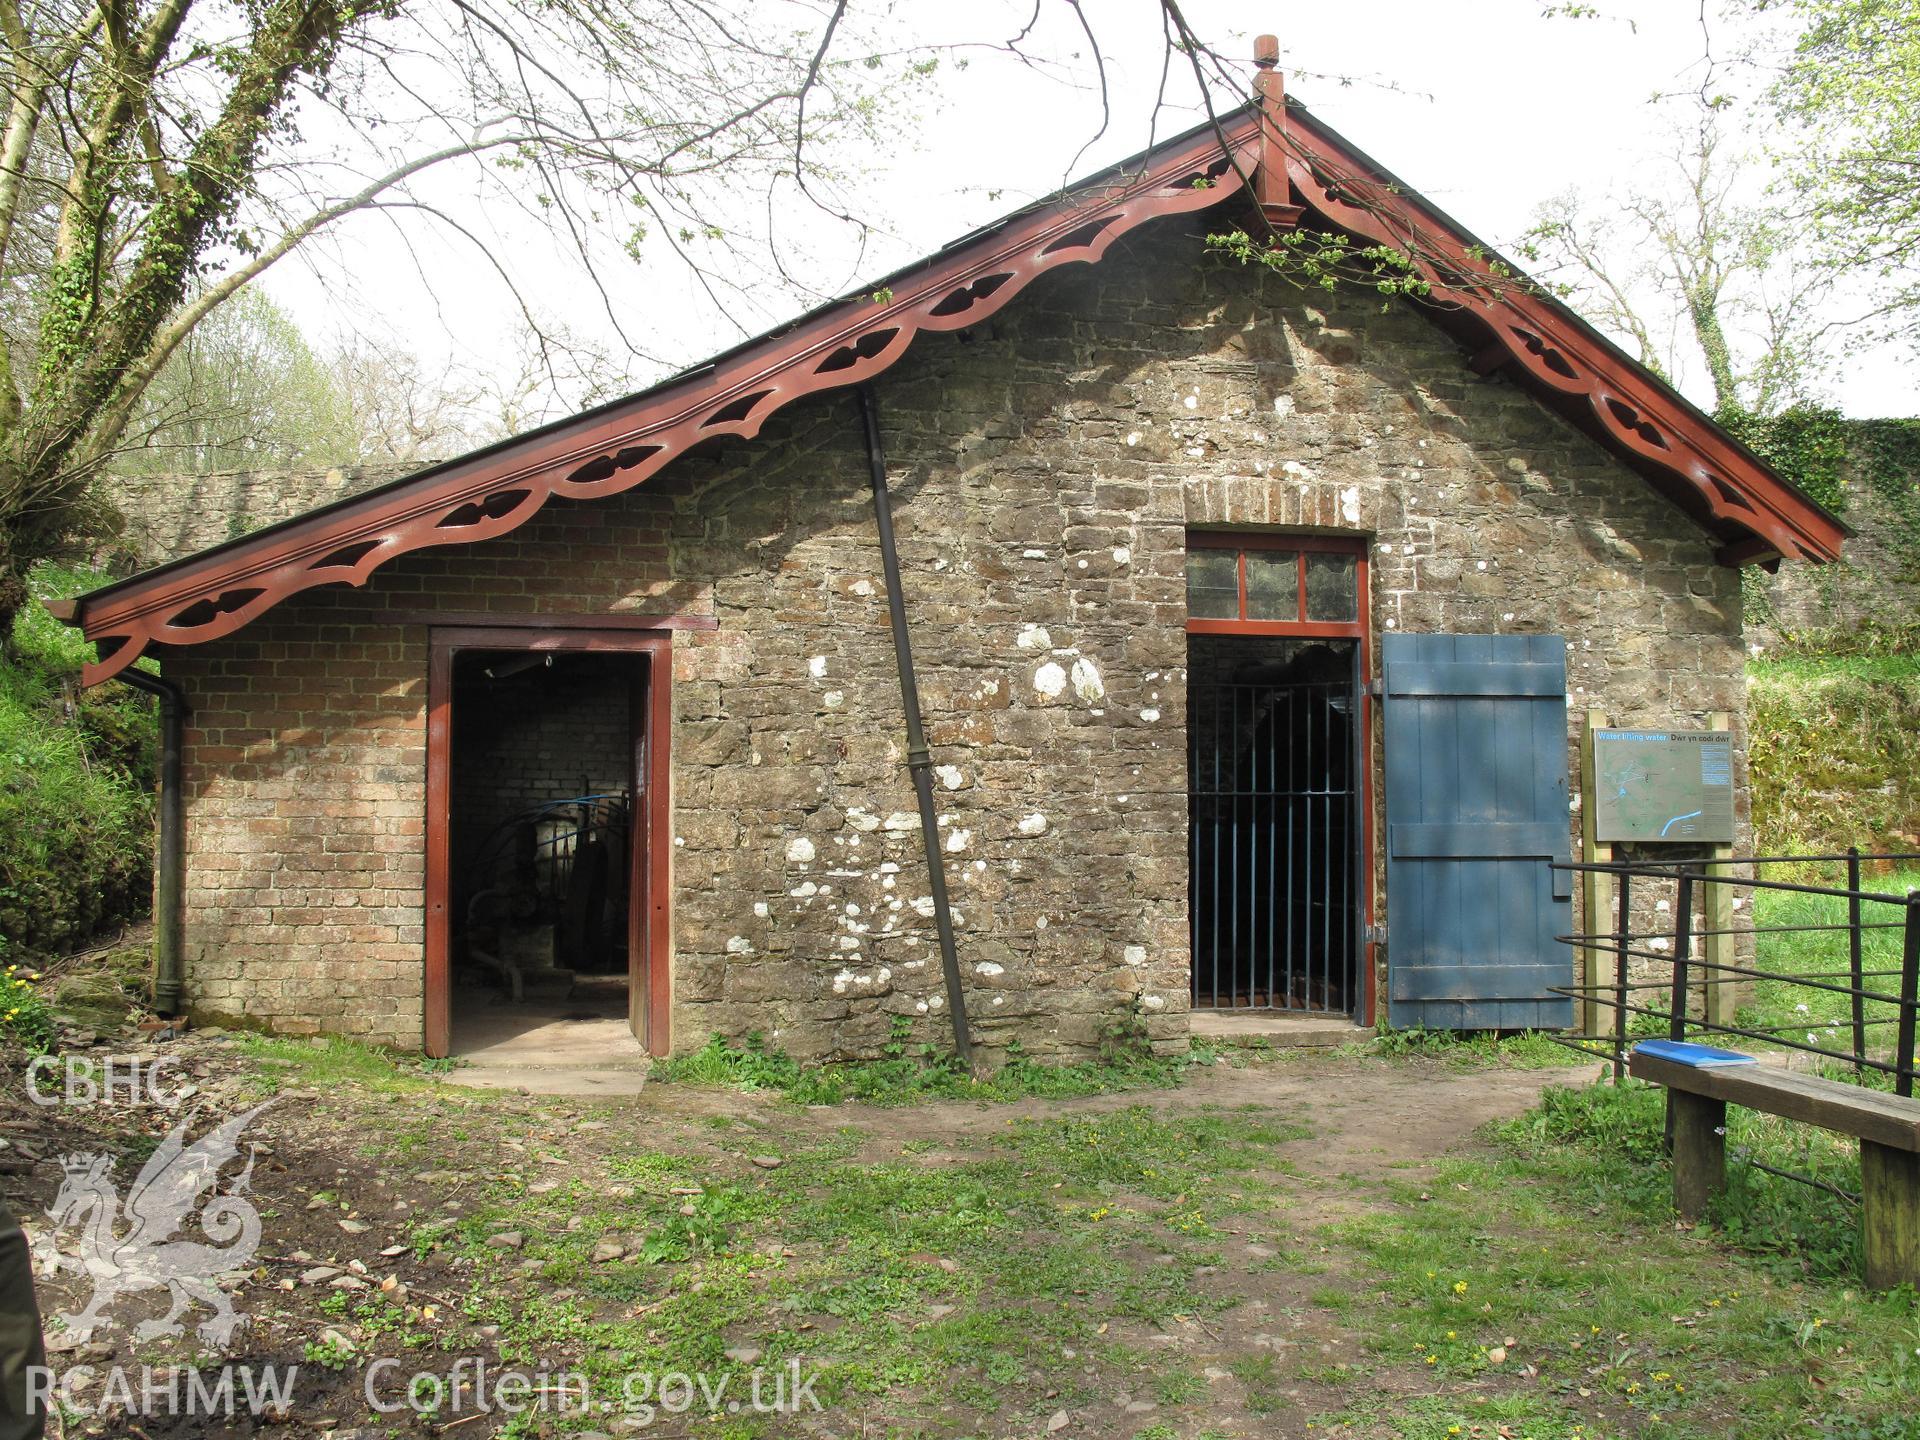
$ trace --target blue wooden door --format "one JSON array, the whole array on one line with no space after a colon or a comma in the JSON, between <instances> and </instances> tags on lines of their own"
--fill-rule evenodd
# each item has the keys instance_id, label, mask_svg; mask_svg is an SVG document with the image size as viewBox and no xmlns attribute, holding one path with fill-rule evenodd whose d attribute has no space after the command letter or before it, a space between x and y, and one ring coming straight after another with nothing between
<instances>
[{"instance_id":1,"label":"blue wooden door","mask_svg":"<svg viewBox=\"0 0 1920 1440\"><path fill-rule=\"evenodd\" d=\"M1557 636L1388 635L1383 637L1384 757L1387 848L1389 1024L1454 1029L1568 1028L1572 1023L1572 1001L1550 990L1572 982L1572 951L1554 938L1571 930L1569 876L1548 869L1548 859L1567 861L1570 849L1565 640Z\"/></svg>"}]
</instances>

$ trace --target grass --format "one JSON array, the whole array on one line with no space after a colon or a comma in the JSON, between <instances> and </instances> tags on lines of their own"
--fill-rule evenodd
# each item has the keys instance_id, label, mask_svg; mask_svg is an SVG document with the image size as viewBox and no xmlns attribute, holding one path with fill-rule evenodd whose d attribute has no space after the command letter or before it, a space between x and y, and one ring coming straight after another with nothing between
<instances>
[{"instance_id":1,"label":"grass","mask_svg":"<svg viewBox=\"0 0 1920 1440\"><path fill-rule=\"evenodd\" d=\"M1857 1283L1862 1275L1857 1209L1835 1194L1753 1168L1750 1160L1806 1175L1852 1193L1859 1187L1858 1147L1843 1136L1738 1107L1730 1107L1728 1115L1729 1185L1709 1215L1723 1241L1752 1256L1784 1268L1781 1273ZM1508 1141L1543 1147L1574 1147L1615 1169L1611 1183L1638 1212L1661 1216L1669 1211L1670 1174L1664 1157L1664 1093L1657 1087L1630 1080L1621 1085L1549 1090L1529 1117L1506 1128Z\"/></svg>"},{"instance_id":2,"label":"grass","mask_svg":"<svg viewBox=\"0 0 1920 1440\"><path fill-rule=\"evenodd\" d=\"M1425 1056L1442 1059L1453 1069L1472 1070L1501 1066L1536 1068L1592 1064L1592 1057L1575 1052L1543 1032L1526 1031L1509 1034L1486 1032L1463 1033L1412 1028L1382 1031L1372 1044L1377 1053L1389 1056Z\"/></svg>"},{"instance_id":3,"label":"grass","mask_svg":"<svg viewBox=\"0 0 1920 1440\"><path fill-rule=\"evenodd\" d=\"M1920 810L1920 657L1910 652L1844 656L1762 658L1748 665L1748 732L1756 853L1835 853L1853 842L1868 850L1920 849L1916 823Z\"/></svg>"},{"instance_id":4,"label":"grass","mask_svg":"<svg viewBox=\"0 0 1920 1440\"><path fill-rule=\"evenodd\" d=\"M1749 668L1755 675L1774 681L1803 684L1833 677L1843 677L1876 681L1898 681L1920 679L1920 655L1908 653L1876 653L1853 655L1780 655L1751 662Z\"/></svg>"},{"instance_id":5,"label":"grass","mask_svg":"<svg viewBox=\"0 0 1920 1440\"><path fill-rule=\"evenodd\" d=\"M1745 1440L1824 1435L1899 1440L1920 1435L1910 1399L1920 1381L1920 1316L1913 1293L1862 1296L1833 1251L1789 1247L1776 1235L1754 1260L1730 1264L1715 1239L1750 1242L1779 1217L1736 1186L1726 1203L1746 1216L1749 1230L1684 1233L1668 1223L1667 1178L1658 1156L1660 1097L1645 1087L1551 1092L1540 1110L1503 1128L1498 1154L1446 1160L1421 1185L1387 1183L1391 1207L1329 1225L1326 1234L1366 1267L1372 1283L1356 1290L1373 1301L1358 1318L1374 1354L1426 1370L1431 1392L1416 1400L1363 1398L1319 1423L1405 1437L1512 1436L1578 1440L1621 1434L1664 1437L1738 1433Z\"/></svg>"},{"instance_id":6,"label":"grass","mask_svg":"<svg viewBox=\"0 0 1920 1440\"><path fill-rule=\"evenodd\" d=\"M435 1079L452 1068L454 1063L384 1049L340 1037L297 1038L242 1032L233 1036L233 1044L254 1064L250 1075L257 1094L270 1095L294 1087L325 1090L349 1086L367 1093L383 1095L415 1095L429 1090L447 1094ZM481 1099L479 1092L455 1092L472 1099Z\"/></svg>"},{"instance_id":7,"label":"grass","mask_svg":"<svg viewBox=\"0 0 1920 1440\"><path fill-rule=\"evenodd\" d=\"M1043 1063L1021 1056L1016 1045L999 1069L971 1077L951 1058L928 1046L910 1046L910 1025L899 1020L880 1060L803 1064L755 1034L735 1043L716 1033L701 1048L657 1062L650 1073L654 1082L772 1092L804 1106L855 1102L898 1106L952 1100L1011 1102L1029 1098L1060 1099L1178 1087L1194 1068L1220 1064L1305 1063L1372 1056L1439 1059L1461 1072L1498 1066L1537 1068L1592 1063L1541 1032L1462 1034L1416 1029L1383 1032L1374 1039L1325 1050L1255 1046L1214 1047L1197 1041L1179 1055L1154 1055L1142 1045L1104 1045L1102 1058L1076 1063Z\"/></svg>"},{"instance_id":8,"label":"grass","mask_svg":"<svg viewBox=\"0 0 1920 1440\"><path fill-rule=\"evenodd\" d=\"M1229 1302L1198 1282L1213 1253L1215 1227L1272 1200L1256 1172L1273 1144L1308 1134L1304 1127L1252 1123L1240 1112L1167 1116L1136 1106L1110 1113L1014 1121L951 1165L855 1158L855 1138L781 1146L777 1134L756 1137L785 1163L740 1179L684 1154L623 1152L614 1169L626 1181L615 1196L576 1181L539 1196L499 1183L454 1227L437 1221L417 1244L451 1246L475 1272L467 1316L500 1327L503 1359L571 1359L603 1385L634 1371L743 1375L743 1344L761 1352L751 1363L770 1370L802 1357L821 1374L817 1394L830 1408L881 1396L903 1423L920 1407L956 1402L999 1413L1041 1415L1088 1399L1084 1367L1090 1354L1141 1372L1140 1386L1175 1408L1201 1396L1204 1379L1101 1342L1107 1322L1213 1314ZM641 1238L623 1261L592 1263L594 1246L611 1237ZM505 1259L486 1239L504 1225L527 1235L526 1250ZM510 1269L528 1258L540 1266L532 1289L512 1294ZM724 1434L760 1435L756 1419L729 1417Z\"/></svg>"},{"instance_id":9,"label":"grass","mask_svg":"<svg viewBox=\"0 0 1920 1440\"><path fill-rule=\"evenodd\" d=\"M1790 1038L1841 1050L1852 1049L1850 997L1773 979L1755 981L1753 1001L1742 1009L1738 1022L1751 1029L1783 1030ZM1757 941L1757 968L1846 985L1849 965L1847 931L1839 929L1760 935ZM1903 908L1883 903L1862 904L1864 924L1888 926L1863 933L1863 967L1867 988L1897 994L1903 942ZM1837 897L1764 890L1753 892L1755 926L1847 926L1848 901ZM1891 1051L1897 1003L1868 1001L1863 1008L1869 1049ZM1862 881L1862 889L1899 896L1920 887L1920 868L1867 876ZM1814 883L1845 885L1844 867L1827 866Z\"/></svg>"},{"instance_id":10,"label":"grass","mask_svg":"<svg viewBox=\"0 0 1920 1440\"><path fill-rule=\"evenodd\" d=\"M396 1238L435 1262L437 1319L366 1293L320 1297L322 1314L354 1328L355 1356L458 1345L467 1325L497 1326L501 1361L583 1370L604 1395L632 1374L697 1373L738 1386L800 1360L839 1431L918 1435L1040 1434L1058 1409L1081 1416L1128 1399L1154 1407L1114 1433L1197 1440L1211 1421L1236 1434L1299 1429L1432 1440L1667 1440L1729 1433L1761 1440L1920 1440L1908 1414L1920 1374L1920 1321L1913 1295L1862 1296L1849 1209L1839 1200L1733 1166L1733 1186L1713 1225L1681 1231L1671 1221L1658 1092L1640 1085L1550 1090L1538 1109L1498 1128L1493 1144L1348 1174L1317 1163L1312 1129L1263 1105L1194 1107L1155 1091L1093 1107L1067 1101L1018 1114L800 1114L785 1104L725 1102L724 1124L598 1108L590 1140L568 1127L580 1106L431 1089L422 1068L368 1047L247 1037L232 1042L270 1085L310 1085L368 1163L334 1187L342 1207L374 1176L464 1157L456 1204L418 1203ZM792 1432L791 1416L689 1417L689 1432L743 1440ZM512 1250L488 1242L506 1228L523 1237ZM1735 1149L1772 1140L1736 1128Z\"/></svg>"}]
</instances>

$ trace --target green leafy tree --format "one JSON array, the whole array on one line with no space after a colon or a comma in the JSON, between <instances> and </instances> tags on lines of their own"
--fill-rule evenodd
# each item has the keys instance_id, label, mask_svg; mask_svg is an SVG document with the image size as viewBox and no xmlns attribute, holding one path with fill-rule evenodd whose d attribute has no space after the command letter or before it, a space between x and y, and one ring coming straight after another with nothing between
<instances>
[{"instance_id":1,"label":"green leafy tree","mask_svg":"<svg viewBox=\"0 0 1920 1440\"><path fill-rule=\"evenodd\" d=\"M354 398L333 366L313 349L295 323L264 292L247 289L206 318L181 343L144 393L108 465L117 473L205 473L239 469L324 467L352 463L361 459L361 417L355 413Z\"/></svg>"},{"instance_id":2,"label":"green leafy tree","mask_svg":"<svg viewBox=\"0 0 1920 1440\"><path fill-rule=\"evenodd\" d=\"M1828 267L1875 283L1879 314L1910 335L1920 334L1920 0L1757 0L1756 9L1786 16L1799 28L1790 59L1771 92L1778 111L1797 131L1795 151L1782 171L1799 198Z\"/></svg>"}]
</instances>

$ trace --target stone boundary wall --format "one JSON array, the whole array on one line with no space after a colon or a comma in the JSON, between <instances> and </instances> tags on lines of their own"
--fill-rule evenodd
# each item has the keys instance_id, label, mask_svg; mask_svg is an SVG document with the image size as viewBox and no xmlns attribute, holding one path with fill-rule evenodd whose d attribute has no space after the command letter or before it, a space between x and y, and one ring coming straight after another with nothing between
<instances>
[{"instance_id":1,"label":"stone boundary wall","mask_svg":"<svg viewBox=\"0 0 1920 1440\"><path fill-rule=\"evenodd\" d=\"M1851 632L1865 626L1880 628L1910 627L1920 623L1920 558L1904 550L1898 539L1898 519L1889 503L1858 476L1846 479L1846 506L1841 518L1856 532L1845 543L1841 562L1819 566L1787 560L1772 577L1758 571L1748 625L1748 642L1764 647L1777 643L1783 635L1813 631Z\"/></svg>"},{"instance_id":2,"label":"stone boundary wall","mask_svg":"<svg viewBox=\"0 0 1920 1440\"><path fill-rule=\"evenodd\" d=\"M266 526L400 478L422 467L422 462L381 462L326 470L260 470L108 477L102 482L102 495L122 516L122 527L112 549L137 569L159 564L232 540Z\"/></svg>"}]
</instances>

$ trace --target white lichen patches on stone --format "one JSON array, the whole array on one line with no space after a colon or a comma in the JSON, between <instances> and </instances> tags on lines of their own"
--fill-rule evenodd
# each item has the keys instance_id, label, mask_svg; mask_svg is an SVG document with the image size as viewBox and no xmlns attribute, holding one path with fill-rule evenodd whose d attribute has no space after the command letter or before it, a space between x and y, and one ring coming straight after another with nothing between
<instances>
[{"instance_id":1,"label":"white lichen patches on stone","mask_svg":"<svg viewBox=\"0 0 1920 1440\"><path fill-rule=\"evenodd\" d=\"M890 833L907 832L918 828L918 816L910 812L893 812L887 816L882 827Z\"/></svg>"},{"instance_id":2,"label":"white lichen patches on stone","mask_svg":"<svg viewBox=\"0 0 1920 1440\"><path fill-rule=\"evenodd\" d=\"M1004 967L994 962L979 962L974 965L976 973L984 977L996 977L1004 974Z\"/></svg>"},{"instance_id":3,"label":"white lichen patches on stone","mask_svg":"<svg viewBox=\"0 0 1920 1440\"><path fill-rule=\"evenodd\" d=\"M754 947L748 938L736 935L728 938L725 944L725 952L731 955L748 955L754 953Z\"/></svg>"},{"instance_id":4,"label":"white lichen patches on stone","mask_svg":"<svg viewBox=\"0 0 1920 1440\"><path fill-rule=\"evenodd\" d=\"M823 654L809 657L807 664L809 673L814 678L824 678L827 673L828 660Z\"/></svg>"},{"instance_id":5,"label":"white lichen patches on stone","mask_svg":"<svg viewBox=\"0 0 1920 1440\"><path fill-rule=\"evenodd\" d=\"M860 806L853 806L848 808L845 814L845 823L856 831L867 833L878 829L882 823L879 817L873 815Z\"/></svg>"},{"instance_id":6,"label":"white lichen patches on stone","mask_svg":"<svg viewBox=\"0 0 1920 1440\"><path fill-rule=\"evenodd\" d=\"M753 912L756 918L765 919L770 917L770 908L767 902L760 901L754 903Z\"/></svg>"},{"instance_id":7,"label":"white lichen patches on stone","mask_svg":"<svg viewBox=\"0 0 1920 1440\"><path fill-rule=\"evenodd\" d=\"M830 709L836 709L844 704L845 697L843 692L837 691L828 691L823 697L824 704Z\"/></svg>"},{"instance_id":8,"label":"white lichen patches on stone","mask_svg":"<svg viewBox=\"0 0 1920 1440\"><path fill-rule=\"evenodd\" d=\"M1023 649L1048 650L1053 645L1049 631L1045 627L1035 623L1029 623L1024 625L1015 639L1016 646Z\"/></svg>"},{"instance_id":9,"label":"white lichen patches on stone","mask_svg":"<svg viewBox=\"0 0 1920 1440\"><path fill-rule=\"evenodd\" d=\"M785 856L788 862L798 864L810 863L816 857L816 850L811 840L803 836L789 838L785 851Z\"/></svg>"},{"instance_id":10,"label":"white lichen patches on stone","mask_svg":"<svg viewBox=\"0 0 1920 1440\"><path fill-rule=\"evenodd\" d=\"M944 846L945 851L949 853L959 853L964 851L971 842L973 831L965 829L954 829L947 835Z\"/></svg>"},{"instance_id":11,"label":"white lichen patches on stone","mask_svg":"<svg viewBox=\"0 0 1920 1440\"><path fill-rule=\"evenodd\" d=\"M945 764L934 767L934 774L949 791L962 789L966 782L965 773L956 765Z\"/></svg>"},{"instance_id":12,"label":"white lichen patches on stone","mask_svg":"<svg viewBox=\"0 0 1920 1440\"><path fill-rule=\"evenodd\" d=\"M1142 1004L1146 1009L1157 1011L1165 1008L1166 1002L1164 996L1154 995L1143 995Z\"/></svg>"},{"instance_id":13,"label":"white lichen patches on stone","mask_svg":"<svg viewBox=\"0 0 1920 1440\"><path fill-rule=\"evenodd\" d=\"M1098 668L1091 659L1083 656L1074 661L1071 672L1071 682L1075 691L1083 701L1091 703L1103 699L1105 695L1104 683Z\"/></svg>"},{"instance_id":14,"label":"white lichen patches on stone","mask_svg":"<svg viewBox=\"0 0 1920 1440\"><path fill-rule=\"evenodd\" d=\"M849 589L851 594L862 597L869 597L876 593L875 588L871 582L864 578L855 582Z\"/></svg>"},{"instance_id":15,"label":"white lichen patches on stone","mask_svg":"<svg viewBox=\"0 0 1920 1440\"><path fill-rule=\"evenodd\" d=\"M1359 525L1361 516L1358 485L1347 487L1340 491L1339 498L1342 518L1348 525Z\"/></svg>"},{"instance_id":16,"label":"white lichen patches on stone","mask_svg":"<svg viewBox=\"0 0 1920 1440\"><path fill-rule=\"evenodd\" d=\"M1127 435L1125 443L1130 447L1136 447L1140 442L1142 438L1141 433L1137 431L1132 431Z\"/></svg>"},{"instance_id":17,"label":"white lichen patches on stone","mask_svg":"<svg viewBox=\"0 0 1920 1440\"><path fill-rule=\"evenodd\" d=\"M1063 694L1067 683L1067 671L1056 662L1048 661L1039 666L1032 677L1032 685L1035 691L1048 698L1057 698Z\"/></svg>"},{"instance_id":18,"label":"white lichen patches on stone","mask_svg":"<svg viewBox=\"0 0 1920 1440\"><path fill-rule=\"evenodd\" d=\"M1145 964L1147 957L1147 951L1145 946L1139 945L1130 945L1125 947L1123 954L1124 960L1128 965L1135 966Z\"/></svg>"},{"instance_id":19,"label":"white lichen patches on stone","mask_svg":"<svg viewBox=\"0 0 1920 1440\"><path fill-rule=\"evenodd\" d=\"M1032 559L1048 559L1048 553L1046 550L1037 548L1029 548L1022 551L1023 558Z\"/></svg>"},{"instance_id":20,"label":"white lichen patches on stone","mask_svg":"<svg viewBox=\"0 0 1920 1440\"><path fill-rule=\"evenodd\" d=\"M1275 414L1283 419L1291 415L1295 408L1295 399L1289 394L1280 394L1275 397L1272 403L1272 408Z\"/></svg>"},{"instance_id":21,"label":"white lichen patches on stone","mask_svg":"<svg viewBox=\"0 0 1920 1440\"><path fill-rule=\"evenodd\" d=\"M1148 723L1152 723L1157 722L1160 717L1161 712L1153 708L1148 708L1140 711L1140 717L1143 722Z\"/></svg>"},{"instance_id":22,"label":"white lichen patches on stone","mask_svg":"<svg viewBox=\"0 0 1920 1440\"><path fill-rule=\"evenodd\" d=\"M814 883L809 881L791 889L788 893L790 897L805 899L809 899L817 893L819 887Z\"/></svg>"},{"instance_id":23,"label":"white lichen patches on stone","mask_svg":"<svg viewBox=\"0 0 1920 1440\"><path fill-rule=\"evenodd\" d=\"M1049 822L1046 816L1039 812L1033 812L1022 818L1017 825L1018 833L1028 837L1038 836L1046 832L1049 827Z\"/></svg>"},{"instance_id":24,"label":"white lichen patches on stone","mask_svg":"<svg viewBox=\"0 0 1920 1440\"><path fill-rule=\"evenodd\" d=\"M1115 564L1122 566L1129 564L1131 559L1130 547L1120 546L1112 550L1112 558Z\"/></svg>"},{"instance_id":25,"label":"white lichen patches on stone","mask_svg":"<svg viewBox=\"0 0 1920 1440\"><path fill-rule=\"evenodd\" d=\"M910 903L913 910L923 918L932 918L935 909L933 900L930 895L914 897Z\"/></svg>"},{"instance_id":26,"label":"white lichen patches on stone","mask_svg":"<svg viewBox=\"0 0 1920 1440\"><path fill-rule=\"evenodd\" d=\"M1184 398L1183 405L1190 410L1196 409L1198 405L1198 399L1197 394L1191 393Z\"/></svg>"}]
</instances>

